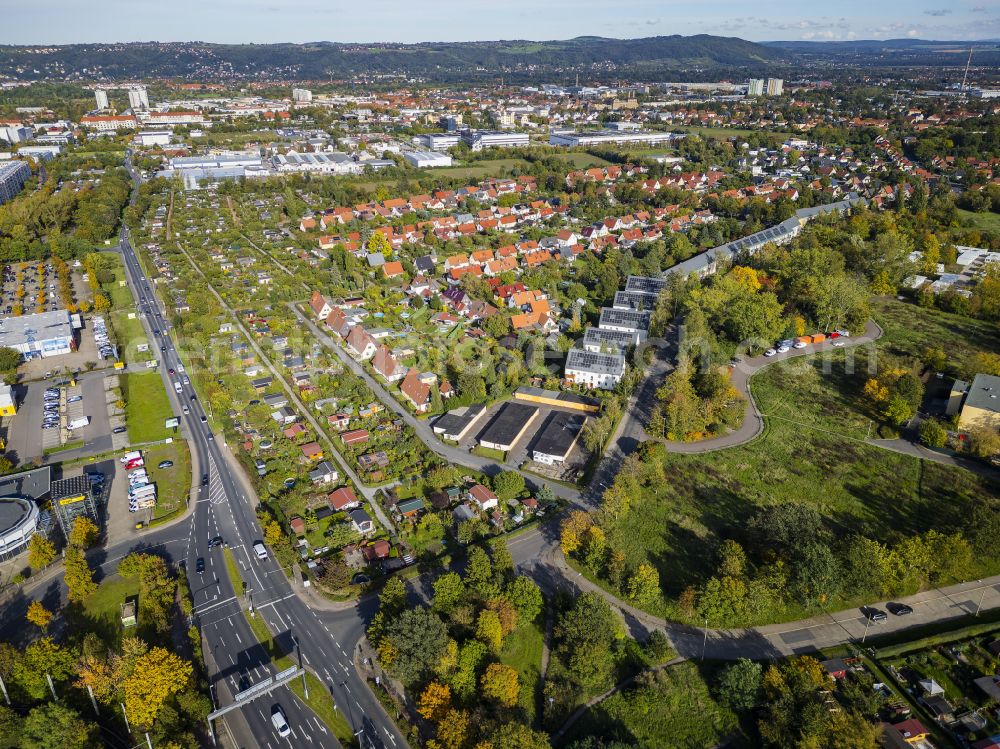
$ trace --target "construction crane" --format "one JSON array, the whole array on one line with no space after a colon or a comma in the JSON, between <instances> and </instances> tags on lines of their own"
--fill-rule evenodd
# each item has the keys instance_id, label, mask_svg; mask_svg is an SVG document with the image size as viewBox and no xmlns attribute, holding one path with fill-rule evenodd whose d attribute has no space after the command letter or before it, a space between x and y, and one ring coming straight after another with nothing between
<instances>
[{"instance_id":1,"label":"construction crane","mask_svg":"<svg viewBox=\"0 0 1000 749\"><path fill-rule=\"evenodd\" d=\"M967 81L968 73L970 68L972 55L973 53L973 49L970 45L970 51L965 69L961 88L961 92L965 94Z\"/></svg>"}]
</instances>

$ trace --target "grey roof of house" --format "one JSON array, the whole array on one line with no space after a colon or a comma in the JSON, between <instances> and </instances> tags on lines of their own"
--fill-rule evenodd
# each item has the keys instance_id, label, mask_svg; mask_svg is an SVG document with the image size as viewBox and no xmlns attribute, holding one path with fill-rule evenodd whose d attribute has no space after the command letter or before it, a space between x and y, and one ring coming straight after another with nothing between
<instances>
[{"instance_id":1,"label":"grey roof of house","mask_svg":"<svg viewBox=\"0 0 1000 749\"><path fill-rule=\"evenodd\" d=\"M435 421L433 427L434 431L447 434L456 434L460 433L473 421L479 417L485 408L484 404L474 404L462 409L457 409L444 414Z\"/></svg>"},{"instance_id":2,"label":"grey roof of house","mask_svg":"<svg viewBox=\"0 0 1000 749\"><path fill-rule=\"evenodd\" d=\"M662 278L639 276L630 275L627 280L625 289L626 291L657 295L666 285L667 281Z\"/></svg>"},{"instance_id":3,"label":"grey roof of house","mask_svg":"<svg viewBox=\"0 0 1000 749\"><path fill-rule=\"evenodd\" d=\"M965 406L993 412L1000 413L1000 377L981 373L976 374L966 396Z\"/></svg>"}]
</instances>

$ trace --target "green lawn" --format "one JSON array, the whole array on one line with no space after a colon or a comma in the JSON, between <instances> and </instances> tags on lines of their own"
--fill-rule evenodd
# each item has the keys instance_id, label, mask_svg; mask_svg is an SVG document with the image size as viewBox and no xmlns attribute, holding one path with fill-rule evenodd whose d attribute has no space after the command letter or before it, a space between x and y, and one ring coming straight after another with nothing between
<instances>
[{"instance_id":1,"label":"green lawn","mask_svg":"<svg viewBox=\"0 0 1000 749\"><path fill-rule=\"evenodd\" d=\"M116 648L124 631L121 622L121 606L127 597L139 595L139 578L124 579L116 575L112 575L101 582L95 593L84 602L83 614L89 621L92 630L100 634L103 642L110 647Z\"/></svg>"},{"instance_id":2,"label":"green lawn","mask_svg":"<svg viewBox=\"0 0 1000 749\"><path fill-rule=\"evenodd\" d=\"M151 371L147 373L128 373L121 376L122 387L126 403L126 419L130 440L133 444L161 440L172 435L172 430L165 429L164 421L174 415L159 372Z\"/></svg>"},{"instance_id":3,"label":"green lawn","mask_svg":"<svg viewBox=\"0 0 1000 749\"><path fill-rule=\"evenodd\" d=\"M569 152L562 154L558 154L555 158L568 162L574 169L582 169L607 166L610 162L585 152Z\"/></svg>"},{"instance_id":4,"label":"green lawn","mask_svg":"<svg viewBox=\"0 0 1000 749\"><path fill-rule=\"evenodd\" d=\"M125 280L126 276L121 257L117 252L101 252L101 256L104 263L115 275L115 281L101 288L104 292L109 295L114 309L121 309L134 306L134 299L128 285L122 286L121 282Z\"/></svg>"},{"instance_id":5,"label":"green lawn","mask_svg":"<svg viewBox=\"0 0 1000 749\"><path fill-rule=\"evenodd\" d=\"M634 498L630 512L609 527L609 542L634 564L647 561L657 567L668 600L665 606L654 605L650 609L670 617L682 616L672 601L688 586L702 584L715 569L714 551L720 539L741 537L741 527L761 506L790 501L812 504L827 520L827 524L839 537L855 531L888 542L933 528L945 532L960 530L970 504L980 496L1000 496L1000 488L968 471L910 457L864 443L870 419L859 394L867 375L868 355L855 351L855 373L845 372L846 349L833 354L829 373L819 357L805 357L773 365L752 378L751 386L766 420L764 434L746 445L703 455L668 454L664 461L665 480ZM937 339L957 358L971 354L973 343L995 348L996 343L979 337L978 324L894 303L883 306L879 312L898 321L887 326L887 340L877 346L899 358L945 330L950 334ZM803 609L789 600L783 609L760 614L762 620L791 620L817 611ZM979 559L974 576L1000 572L1000 559ZM848 593L827 605L834 610L858 604ZM896 325L905 321L905 335L896 336Z\"/></svg>"},{"instance_id":6,"label":"green lawn","mask_svg":"<svg viewBox=\"0 0 1000 749\"><path fill-rule=\"evenodd\" d=\"M500 159L469 162L469 165L432 169L433 174L445 177L460 178L481 178L489 176L497 176L505 170L512 169L516 167L527 168L528 164L523 159L515 158Z\"/></svg>"},{"instance_id":7,"label":"green lawn","mask_svg":"<svg viewBox=\"0 0 1000 749\"><path fill-rule=\"evenodd\" d=\"M611 696L586 712L569 731L562 745L590 736L602 738L605 742L618 741L638 749L701 749L715 746L739 727L734 713L714 701L696 663L684 662L639 679L637 684Z\"/></svg>"},{"instance_id":8,"label":"green lawn","mask_svg":"<svg viewBox=\"0 0 1000 749\"><path fill-rule=\"evenodd\" d=\"M525 712L526 723L534 723L537 700L541 689L541 663L544 635L542 628L538 623L527 623L521 625L507 637L500 653L501 662L517 670L520 682L519 705Z\"/></svg>"},{"instance_id":9,"label":"green lawn","mask_svg":"<svg viewBox=\"0 0 1000 749\"><path fill-rule=\"evenodd\" d=\"M989 212L975 212L962 209L958 209L958 215L961 223L970 222L973 228L983 231L1000 232L1000 214Z\"/></svg>"},{"instance_id":10,"label":"green lawn","mask_svg":"<svg viewBox=\"0 0 1000 749\"><path fill-rule=\"evenodd\" d=\"M131 310L116 310L111 313L111 323L115 331L120 351L125 361L129 364L149 361L154 357L151 350L141 352L136 349L139 344L145 344L149 345L149 341L138 317L129 318L129 314L136 314Z\"/></svg>"},{"instance_id":11,"label":"green lawn","mask_svg":"<svg viewBox=\"0 0 1000 749\"><path fill-rule=\"evenodd\" d=\"M1000 351L1000 331L994 323L937 310L920 308L913 304L892 299L879 299L873 305L873 318L884 328L885 336L879 343L880 351L896 357L919 358L926 347L937 346L944 350L948 358L947 374L969 379L973 373L969 366L974 354L981 351Z\"/></svg>"},{"instance_id":12,"label":"green lawn","mask_svg":"<svg viewBox=\"0 0 1000 749\"><path fill-rule=\"evenodd\" d=\"M173 443L157 446L144 452L145 465L151 480L157 487L157 503L153 518L158 519L171 515L184 508L191 488L191 460L186 441L176 439ZM173 461L173 467L159 469L157 464L165 460Z\"/></svg>"}]
</instances>

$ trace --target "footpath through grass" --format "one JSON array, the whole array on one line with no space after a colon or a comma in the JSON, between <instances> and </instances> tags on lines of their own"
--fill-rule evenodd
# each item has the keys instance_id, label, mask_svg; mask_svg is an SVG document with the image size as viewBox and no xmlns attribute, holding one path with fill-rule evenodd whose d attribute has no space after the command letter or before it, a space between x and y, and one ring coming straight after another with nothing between
<instances>
[{"instance_id":1,"label":"footpath through grass","mask_svg":"<svg viewBox=\"0 0 1000 749\"><path fill-rule=\"evenodd\" d=\"M174 434L164 426L165 420L174 416L163 382L158 371L153 371L146 373L128 373L121 376L122 388L126 404L125 413L129 437L132 443L152 442L164 439Z\"/></svg>"},{"instance_id":2,"label":"footpath through grass","mask_svg":"<svg viewBox=\"0 0 1000 749\"><path fill-rule=\"evenodd\" d=\"M855 532L890 543L934 528L944 533L961 531L972 503L980 497L1000 497L1000 486L969 471L893 452L864 442L871 423L861 390L868 374L866 353L856 350L854 372L845 367L851 349L833 352L828 364L818 355L776 363L752 377L751 388L766 421L763 435L745 445L702 455L667 454L663 462L665 479L633 499L631 510L609 529L609 545L623 552L632 566L647 561L657 568L667 596L666 603L649 607L652 613L672 618L684 618L674 601L687 586L699 586L715 572L715 551L722 538L740 538L747 521L762 507L785 502L807 503L816 509L839 538ZM996 332L982 330L980 323L891 301L875 310L887 333L877 344L879 366L917 355L930 341L943 346L957 368L964 367L975 351L1000 348ZM774 610L763 612L750 624L793 620L820 612L795 604L790 597ZM1000 557L977 557L971 578L1000 573ZM847 592L827 604L827 610L838 610L862 603ZM714 626L729 626L736 622L718 622Z\"/></svg>"}]
</instances>

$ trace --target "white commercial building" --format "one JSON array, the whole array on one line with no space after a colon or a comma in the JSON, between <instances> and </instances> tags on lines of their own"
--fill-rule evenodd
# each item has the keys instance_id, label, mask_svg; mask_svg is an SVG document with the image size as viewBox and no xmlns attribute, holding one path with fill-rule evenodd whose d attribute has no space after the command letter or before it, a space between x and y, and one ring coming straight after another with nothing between
<instances>
[{"instance_id":1,"label":"white commercial building","mask_svg":"<svg viewBox=\"0 0 1000 749\"><path fill-rule=\"evenodd\" d=\"M80 119L80 125L99 131L115 131L125 129L135 129L139 125L135 116L85 116Z\"/></svg>"},{"instance_id":2,"label":"white commercial building","mask_svg":"<svg viewBox=\"0 0 1000 749\"><path fill-rule=\"evenodd\" d=\"M67 309L34 314L0 318L0 347L8 347L18 351L27 359L34 358L44 358L70 353L76 346L73 322Z\"/></svg>"},{"instance_id":3,"label":"white commercial building","mask_svg":"<svg viewBox=\"0 0 1000 749\"><path fill-rule=\"evenodd\" d=\"M748 85L747 96L752 97L758 97L763 95L764 91L764 79L750 79Z\"/></svg>"},{"instance_id":4,"label":"white commercial building","mask_svg":"<svg viewBox=\"0 0 1000 749\"><path fill-rule=\"evenodd\" d=\"M94 93L95 95L96 108L99 110L104 110L109 108L109 101L107 93L104 89L95 89Z\"/></svg>"},{"instance_id":5,"label":"white commercial building","mask_svg":"<svg viewBox=\"0 0 1000 749\"><path fill-rule=\"evenodd\" d=\"M781 96L783 92L783 79L771 78L767 79L766 90L768 96Z\"/></svg>"},{"instance_id":6,"label":"white commercial building","mask_svg":"<svg viewBox=\"0 0 1000 749\"><path fill-rule=\"evenodd\" d=\"M324 174L354 174L363 172L365 164L354 160L350 155L342 152L298 153L290 150L287 154L280 154L273 157L272 162L275 170L282 173L295 173L306 172Z\"/></svg>"},{"instance_id":7,"label":"white commercial building","mask_svg":"<svg viewBox=\"0 0 1000 749\"><path fill-rule=\"evenodd\" d=\"M466 142L474 152L486 148L501 147L505 148L525 146L529 145L529 135L525 133L509 131L466 130L462 134L462 140Z\"/></svg>"},{"instance_id":8,"label":"white commercial building","mask_svg":"<svg viewBox=\"0 0 1000 749\"><path fill-rule=\"evenodd\" d=\"M452 165L452 157L446 154L430 151L406 151L401 154L405 160L417 168L448 167Z\"/></svg>"},{"instance_id":9,"label":"white commercial building","mask_svg":"<svg viewBox=\"0 0 1000 749\"><path fill-rule=\"evenodd\" d=\"M313 99L313 95L310 89L296 88L292 88L292 98L294 102L302 104L311 103Z\"/></svg>"},{"instance_id":10,"label":"white commercial building","mask_svg":"<svg viewBox=\"0 0 1000 749\"><path fill-rule=\"evenodd\" d=\"M455 133L434 133L417 136L420 142L424 144L428 149L438 151L444 151L457 145L461 139L459 135Z\"/></svg>"},{"instance_id":11,"label":"white commercial building","mask_svg":"<svg viewBox=\"0 0 1000 749\"><path fill-rule=\"evenodd\" d=\"M642 131L626 131L606 129L589 131L553 131L550 135L549 144L554 146L583 147L613 144L642 144L646 145L664 143L669 143L684 136L668 132Z\"/></svg>"},{"instance_id":12,"label":"white commercial building","mask_svg":"<svg viewBox=\"0 0 1000 749\"><path fill-rule=\"evenodd\" d=\"M170 144L172 139L172 133L169 131L142 131L136 134L135 139L136 145L143 146L166 145Z\"/></svg>"},{"instance_id":13,"label":"white commercial building","mask_svg":"<svg viewBox=\"0 0 1000 749\"><path fill-rule=\"evenodd\" d=\"M21 190L31 175L31 169L27 162L18 160L0 164L0 204L13 199Z\"/></svg>"}]
</instances>

